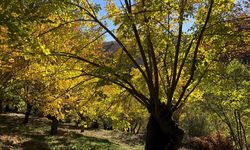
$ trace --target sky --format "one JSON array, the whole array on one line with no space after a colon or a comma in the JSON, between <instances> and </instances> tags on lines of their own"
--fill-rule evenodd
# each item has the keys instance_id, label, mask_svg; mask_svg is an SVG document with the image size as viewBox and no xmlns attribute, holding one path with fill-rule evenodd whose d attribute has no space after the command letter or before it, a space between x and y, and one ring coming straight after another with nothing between
<instances>
[{"instance_id":1,"label":"sky","mask_svg":"<svg viewBox=\"0 0 250 150\"><path fill-rule=\"evenodd\" d=\"M94 3L99 4L100 4L101 8L100 12L99 12L101 16L106 16L107 14L107 12L106 12L104 7L106 3L106 1L104 0L93 0ZM195 20L192 19L188 20L188 21L184 23L183 27L183 31L185 32L189 32L188 31L192 25L193 25L194 21ZM108 24L109 29L111 30L115 29L115 27L113 23L111 22L113 21L107 20L106 21ZM114 40L110 35L106 34L105 35L105 39L106 41L110 41ZM114 0L116 4L116 5L120 7L121 6L120 1L121 0ZM248 2L248 6L245 6L247 7L245 8L250 10L250 2ZM240 2L247 1L249 0L236 0L236 2Z\"/></svg>"},{"instance_id":2,"label":"sky","mask_svg":"<svg viewBox=\"0 0 250 150\"><path fill-rule=\"evenodd\" d=\"M104 9L106 3L105 0L93 0L94 3L99 4L100 4L101 8L101 10L99 12L101 16L103 16L107 15L107 12L105 11L105 7ZM186 22L183 27L183 31L186 32L187 32L190 27L192 26L193 22L191 19L190 21ZM108 24L109 29L113 30L114 28L115 30L115 27L113 23L111 22L113 21L107 20L106 21ZM114 40L110 35L106 33L105 36L105 41L112 41ZM120 7L121 5L119 0L114 0L116 4L116 5Z\"/></svg>"},{"instance_id":3,"label":"sky","mask_svg":"<svg viewBox=\"0 0 250 150\"><path fill-rule=\"evenodd\" d=\"M93 0L94 3L99 4L100 4L101 8L101 10L99 12L101 16L106 16L107 14L107 12L106 12L104 7L106 3L105 0ZM115 27L113 23L111 22L113 21L107 20L106 21L108 24L109 29L113 30L114 28L115 30ZM114 40L110 35L106 33L105 36L105 40L108 41L113 41ZM117 4L118 4L117 0L116 3Z\"/></svg>"}]
</instances>

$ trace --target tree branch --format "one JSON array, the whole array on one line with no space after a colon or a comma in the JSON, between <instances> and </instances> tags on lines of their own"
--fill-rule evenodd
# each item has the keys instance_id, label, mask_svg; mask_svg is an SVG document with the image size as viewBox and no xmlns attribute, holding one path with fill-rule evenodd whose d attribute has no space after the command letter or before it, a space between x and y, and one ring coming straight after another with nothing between
<instances>
[{"instance_id":1,"label":"tree branch","mask_svg":"<svg viewBox=\"0 0 250 150\"><path fill-rule=\"evenodd\" d=\"M202 28L198 38L197 41L196 46L194 51L194 55L193 57L191 69L190 76L188 80L183 88L183 89L180 95L178 100L175 105L174 104L173 110L177 110L176 109L180 103L183 97L186 92L186 91L190 84L193 79L195 71L196 71L196 66L197 56L200 44L207 25L212 11L213 3L214 5L214 0L211 0L210 3L209 9L207 14L205 22Z\"/></svg>"}]
</instances>

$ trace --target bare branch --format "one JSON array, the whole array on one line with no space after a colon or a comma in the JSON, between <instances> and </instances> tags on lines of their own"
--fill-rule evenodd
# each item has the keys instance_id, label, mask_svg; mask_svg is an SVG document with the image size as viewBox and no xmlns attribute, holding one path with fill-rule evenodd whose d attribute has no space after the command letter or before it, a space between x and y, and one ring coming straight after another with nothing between
<instances>
[{"instance_id":1,"label":"bare branch","mask_svg":"<svg viewBox=\"0 0 250 150\"><path fill-rule=\"evenodd\" d=\"M75 20L66 22L59 24L59 25L48 30L39 34L37 37L40 37L44 35L57 29L65 25L76 22L87 21L85 22L89 21L87 22L92 22L95 20L85 19L77 19Z\"/></svg>"},{"instance_id":2,"label":"bare branch","mask_svg":"<svg viewBox=\"0 0 250 150\"><path fill-rule=\"evenodd\" d=\"M89 0L86 0L86 1L92 12L95 17L97 17L95 12L93 8L89 2Z\"/></svg>"},{"instance_id":3,"label":"bare branch","mask_svg":"<svg viewBox=\"0 0 250 150\"><path fill-rule=\"evenodd\" d=\"M176 78L178 62L181 42L182 36L182 30L183 26L184 16L185 5L183 0L181 0L179 6L180 4L179 9L180 9L179 22L179 27L178 31L177 44L176 44L174 60L173 69L172 80L171 87L169 93L168 99L168 103L171 103L172 102L172 98L177 85L176 79L177 77Z\"/></svg>"},{"instance_id":4,"label":"bare branch","mask_svg":"<svg viewBox=\"0 0 250 150\"><path fill-rule=\"evenodd\" d=\"M96 67L101 67L101 65L86 59L82 57L78 56L77 55L65 52L53 52L51 53L52 55L63 56L68 57L80 60L87 63L92 65Z\"/></svg>"},{"instance_id":5,"label":"bare branch","mask_svg":"<svg viewBox=\"0 0 250 150\"><path fill-rule=\"evenodd\" d=\"M88 43L81 48L81 50L82 50L87 47L91 44L96 41L100 38L105 34L108 32L106 31L104 32L98 36Z\"/></svg>"},{"instance_id":6,"label":"bare branch","mask_svg":"<svg viewBox=\"0 0 250 150\"><path fill-rule=\"evenodd\" d=\"M194 51L194 55L193 57L191 69L190 76L188 80L183 88L183 89L180 95L178 100L175 105L174 104L173 110L177 110L176 109L181 102L184 95L185 95L186 91L190 84L193 79L195 71L196 71L196 64L198 52L201 41L207 25L212 11L213 3L214 5L214 0L211 0L210 3L209 9L206 17L205 22L202 28L198 38L197 41L196 46Z\"/></svg>"},{"instance_id":7,"label":"bare branch","mask_svg":"<svg viewBox=\"0 0 250 150\"><path fill-rule=\"evenodd\" d=\"M98 78L103 79L110 82L115 84L125 89L132 95L137 99L137 101L144 105L145 107L149 108L150 104L149 106L149 99L147 98L137 90L132 87L132 88L129 87L125 85L123 79L122 82L118 81L122 79L118 78L114 80L111 79L106 77L106 76L99 75L85 72L83 72L83 75L92 76Z\"/></svg>"},{"instance_id":8,"label":"bare branch","mask_svg":"<svg viewBox=\"0 0 250 150\"><path fill-rule=\"evenodd\" d=\"M115 41L120 45L122 49L133 63L139 70L146 81L148 81L148 79L145 73L141 67L136 61L124 45L118 37L116 37L116 35L106 26L96 17L93 15L87 10L81 6L77 4L71 2L67 2L68 4L76 6L81 10L85 11L89 16L90 17L98 24L106 31L107 31L108 35L109 33L111 37L114 38Z\"/></svg>"},{"instance_id":9,"label":"bare branch","mask_svg":"<svg viewBox=\"0 0 250 150\"><path fill-rule=\"evenodd\" d=\"M178 84L179 78L180 80L181 73L185 64L187 57L191 49L194 39L195 38L191 39L191 42L190 42L188 47L185 53L184 57L182 61L177 75L176 81Z\"/></svg>"}]
</instances>

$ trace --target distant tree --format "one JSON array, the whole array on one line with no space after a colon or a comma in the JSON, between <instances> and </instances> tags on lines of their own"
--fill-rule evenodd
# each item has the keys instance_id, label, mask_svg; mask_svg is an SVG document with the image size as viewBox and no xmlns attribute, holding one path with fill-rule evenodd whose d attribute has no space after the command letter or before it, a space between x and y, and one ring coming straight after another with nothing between
<instances>
[{"instance_id":1,"label":"distant tree","mask_svg":"<svg viewBox=\"0 0 250 150\"><path fill-rule=\"evenodd\" d=\"M236 60L232 60L227 66L219 65L218 66L217 70L212 73L204 82L204 99L203 103L206 107L205 108L215 113L227 127L229 135L231 136L235 144L236 149L244 150L242 149L248 149L249 139L247 135L249 134L249 127L246 125L249 124L249 114L250 110L249 95L250 90L249 85L250 72L248 68L243 65Z\"/></svg>"},{"instance_id":2,"label":"distant tree","mask_svg":"<svg viewBox=\"0 0 250 150\"><path fill-rule=\"evenodd\" d=\"M8 54L5 50L7 49L1 49L3 50L0 55L0 61L1 65L0 70L0 112L3 112L4 103L4 100L9 99L17 100L18 99L18 95L15 90L12 89L16 87L16 80L22 73L28 65L28 62L24 60L24 59L19 53L15 53L15 52ZM5 102L8 103L6 100Z\"/></svg>"}]
</instances>

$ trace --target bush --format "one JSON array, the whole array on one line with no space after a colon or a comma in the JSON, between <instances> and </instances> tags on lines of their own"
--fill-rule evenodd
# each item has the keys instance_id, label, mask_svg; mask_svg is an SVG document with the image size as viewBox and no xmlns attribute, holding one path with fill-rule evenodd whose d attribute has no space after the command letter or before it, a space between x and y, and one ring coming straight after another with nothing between
<instances>
[{"instance_id":1,"label":"bush","mask_svg":"<svg viewBox=\"0 0 250 150\"><path fill-rule=\"evenodd\" d=\"M212 136L194 137L192 138L186 143L183 145L187 148L189 148L197 150L232 150L234 149L232 140L229 138L224 138L224 137L220 135L215 135L217 136Z\"/></svg>"},{"instance_id":2,"label":"bush","mask_svg":"<svg viewBox=\"0 0 250 150\"><path fill-rule=\"evenodd\" d=\"M205 115L195 116L197 115L188 115L190 116L186 116L186 117L183 121L183 126L182 126L187 133L188 136L191 137L198 137L207 135L209 132L208 124L209 124L207 120Z\"/></svg>"}]
</instances>

